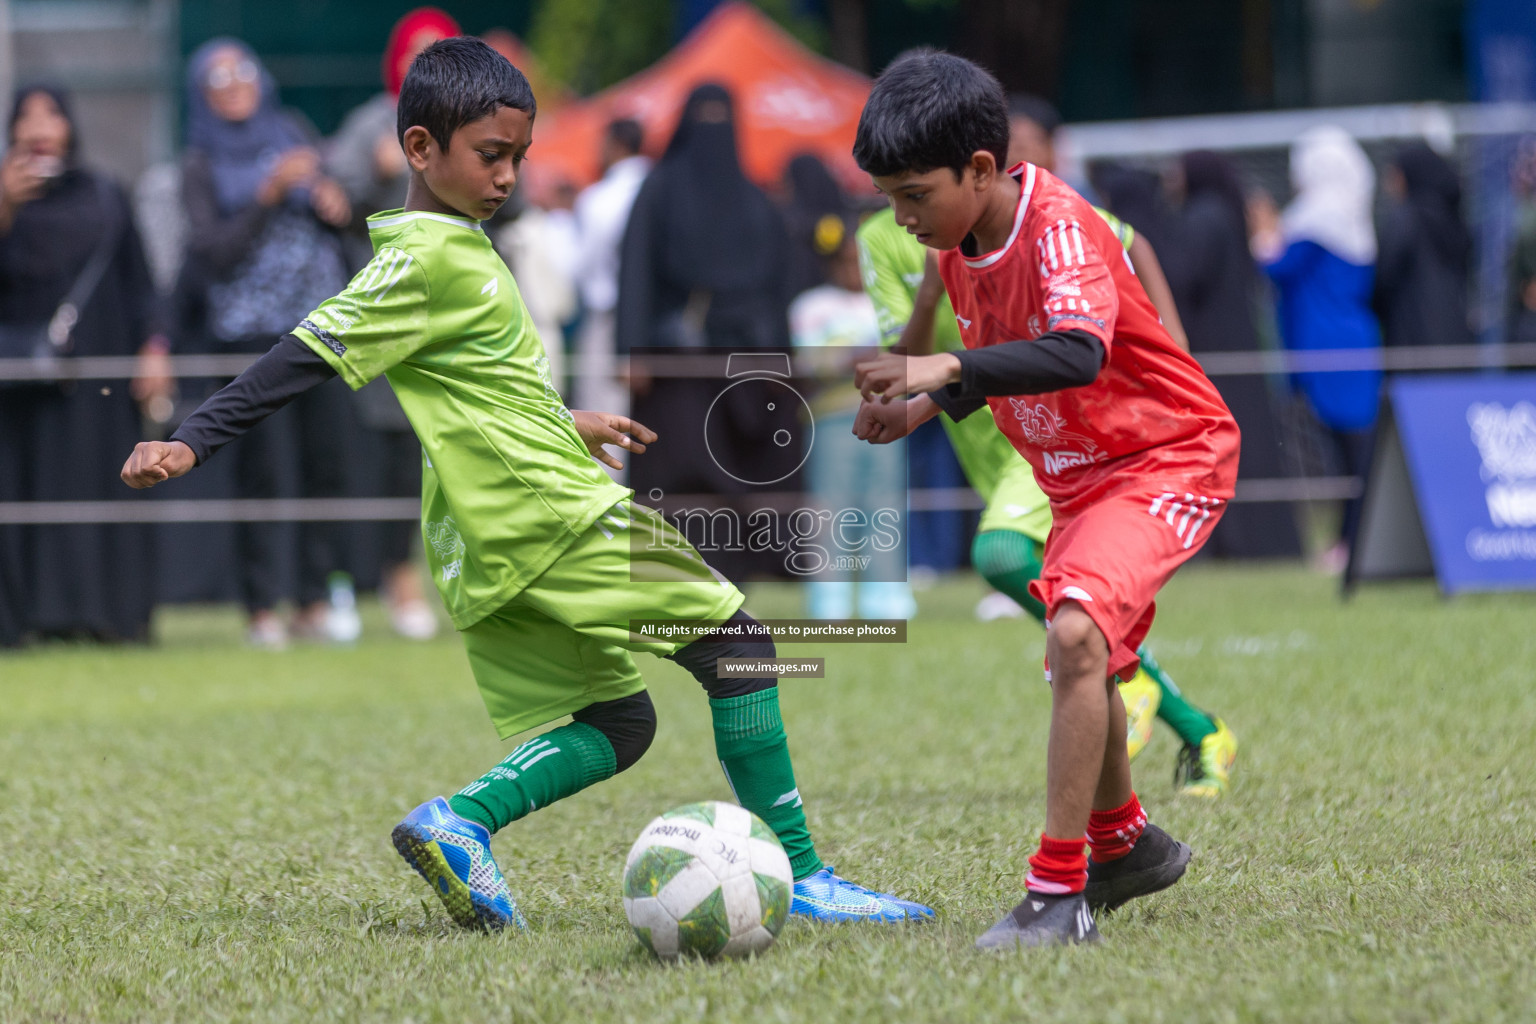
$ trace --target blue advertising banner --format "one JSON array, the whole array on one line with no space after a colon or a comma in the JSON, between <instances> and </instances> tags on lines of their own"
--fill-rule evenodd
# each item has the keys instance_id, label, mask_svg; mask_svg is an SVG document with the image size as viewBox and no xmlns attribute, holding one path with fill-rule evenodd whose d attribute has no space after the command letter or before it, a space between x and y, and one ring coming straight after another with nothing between
<instances>
[{"instance_id":1,"label":"blue advertising banner","mask_svg":"<svg viewBox=\"0 0 1536 1024\"><path fill-rule=\"evenodd\" d=\"M1352 557L1351 578L1406 574L1421 568L1425 544L1442 591L1536 589L1536 374L1487 375L1471 374L1401 378L1390 382L1377 455L1366 494L1359 557ZM1398 560L1395 573L1384 554L1390 548ZM1411 489L1402 485L1403 467Z\"/></svg>"}]
</instances>

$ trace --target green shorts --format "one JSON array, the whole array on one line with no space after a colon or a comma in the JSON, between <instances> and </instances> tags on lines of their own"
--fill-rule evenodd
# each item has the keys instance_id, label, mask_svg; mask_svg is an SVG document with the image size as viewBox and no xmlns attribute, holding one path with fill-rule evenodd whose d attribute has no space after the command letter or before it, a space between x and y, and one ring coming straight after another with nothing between
<instances>
[{"instance_id":1,"label":"green shorts","mask_svg":"<svg viewBox=\"0 0 1536 1024\"><path fill-rule=\"evenodd\" d=\"M1036 482L1031 465L1015 454L1015 458L1001 473L987 503L978 527L978 532L1009 530L1023 534L1041 544L1045 543L1052 527L1052 515L1048 499Z\"/></svg>"},{"instance_id":2,"label":"green shorts","mask_svg":"<svg viewBox=\"0 0 1536 1024\"><path fill-rule=\"evenodd\" d=\"M700 622L702 631L731 617L745 599L741 592L705 562L702 557L659 513L631 502L621 502L586 530L556 561L510 602L462 632L473 673L492 721L503 739L600 702L639 693L645 686L631 653L640 650L664 657L697 637L656 640L631 632L631 620L670 619Z\"/></svg>"}]
</instances>

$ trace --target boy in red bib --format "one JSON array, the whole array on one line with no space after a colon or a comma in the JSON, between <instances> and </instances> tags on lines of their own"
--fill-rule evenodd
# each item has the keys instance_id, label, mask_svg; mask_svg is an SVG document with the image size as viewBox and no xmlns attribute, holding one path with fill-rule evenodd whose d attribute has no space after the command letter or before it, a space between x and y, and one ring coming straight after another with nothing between
<instances>
[{"instance_id":1,"label":"boy in red bib","mask_svg":"<svg viewBox=\"0 0 1536 1024\"><path fill-rule=\"evenodd\" d=\"M897 222L939 253L940 270L967 350L917 358L886 354L857 367L864 399L854 432L875 444L893 441L941 411L959 419L988 405L997 425L1030 464L1054 514L1040 578L1030 588L1048 611L1047 674L1053 689L1045 832L1029 867L1026 898L977 942L984 947L1092 941L1099 937L1090 913L1174 884L1187 866L1190 849L1148 823L1132 788L1124 740L1124 710L1112 679L1134 673L1138 647L1153 622L1156 593L1204 542L1232 495L1238 464L1239 431L1213 384L1167 334L1113 232L1082 197L1054 176L1028 163L1001 171L1008 143L1007 107L1000 86L984 70L951 54L919 50L894 62L876 83L860 121L854 155L894 207Z\"/></svg>"}]
</instances>

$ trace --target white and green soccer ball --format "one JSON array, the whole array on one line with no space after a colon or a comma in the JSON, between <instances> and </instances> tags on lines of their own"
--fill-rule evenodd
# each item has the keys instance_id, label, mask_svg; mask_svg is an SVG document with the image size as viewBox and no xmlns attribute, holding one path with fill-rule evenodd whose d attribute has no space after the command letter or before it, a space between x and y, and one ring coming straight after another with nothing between
<instances>
[{"instance_id":1,"label":"white and green soccer ball","mask_svg":"<svg viewBox=\"0 0 1536 1024\"><path fill-rule=\"evenodd\" d=\"M766 950L774 941L789 913L793 878L789 860L777 837L763 821L740 806L712 800L678 807L650 821L631 848L625 868L623 898L625 913L642 944L661 958L741 956Z\"/></svg>"}]
</instances>

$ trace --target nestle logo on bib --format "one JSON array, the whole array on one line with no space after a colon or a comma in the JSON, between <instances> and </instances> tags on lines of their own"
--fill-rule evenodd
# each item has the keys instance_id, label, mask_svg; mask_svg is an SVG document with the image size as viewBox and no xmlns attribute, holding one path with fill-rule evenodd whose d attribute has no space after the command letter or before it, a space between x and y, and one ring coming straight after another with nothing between
<instances>
[{"instance_id":1,"label":"nestle logo on bib","mask_svg":"<svg viewBox=\"0 0 1536 1024\"><path fill-rule=\"evenodd\" d=\"M1103 453L1088 453L1073 451L1055 453L1049 452L1044 453L1043 469L1049 475L1058 475L1072 468L1091 464L1100 460Z\"/></svg>"}]
</instances>

